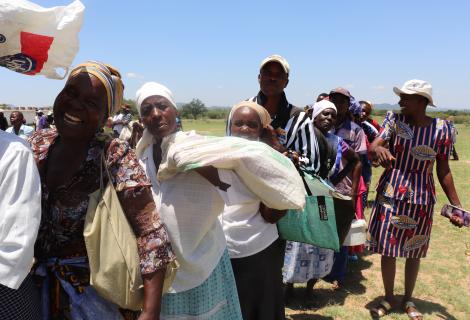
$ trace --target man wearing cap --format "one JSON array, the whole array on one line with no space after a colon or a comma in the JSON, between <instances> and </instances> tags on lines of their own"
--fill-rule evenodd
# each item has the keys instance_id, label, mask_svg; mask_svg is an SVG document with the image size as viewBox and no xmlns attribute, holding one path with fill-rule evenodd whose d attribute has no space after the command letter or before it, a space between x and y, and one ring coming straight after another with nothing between
<instances>
[{"instance_id":1,"label":"man wearing cap","mask_svg":"<svg viewBox=\"0 0 470 320\"><path fill-rule=\"evenodd\" d=\"M290 118L302 111L301 109L294 106L288 102L284 90L287 86L289 82L290 67L286 59L279 55L272 55L262 60L258 77L258 81L260 85L260 90L257 96L250 99L250 100L259 104L267 109L272 119L271 125L276 131L278 137L281 144L286 144L287 140L287 131L285 129Z\"/></svg>"},{"instance_id":2,"label":"man wearing cap","mask_svg":"<svg viewBox=\"0 0 470 320\"><path fill-rule=\"evenodd\" d=\"M406 258L405 269L405 292L401 305L402 310L412 319L418 320L424 318L412 301L412 297L418 274L421 258L426 257L432 228L434 207L436 196L433 175L433 167L435 162L438 179L450 203L455 206L462 207L455 188L448 161L452 148L452 135L449 123L444 120L426 116L426 106L434 106L431 83L416 79L405 82L401 89L396 87L392 90L399 96L400 113L387 112L382 127L382 131L370 147L372 157L385 168L377 186L377 196L372 211L368 230L370 234L368 246L371 251L382 255L381 268L385 297L371 312L378 317L387 314L395 303L394 288L397 257ZM451 219L452 223L461 226L463 221Z\"/></svg>"},{"instance_id":3,"label":"man wearing cap","mask_svg":"<svg viewBox=\"0 0 470 320\"><path fill-rule=\"evenodd\" d=\"M271 125L275 132L283 150L289 150L291 156L295 162L299 161L306 167L315 173L324 173L328 171L327 157L321 158L320 155L325 154L329 154L329 145L321 132L313 126L313 122L309 121L308 113L288 102L284 90L287 86L289 81L290 67L286 59L279 55L271 55L261 62L258 78L260 89L258 95L250 99L250 100L259 104L268 110L272 119Z\"/></svg>"}]
</instances>

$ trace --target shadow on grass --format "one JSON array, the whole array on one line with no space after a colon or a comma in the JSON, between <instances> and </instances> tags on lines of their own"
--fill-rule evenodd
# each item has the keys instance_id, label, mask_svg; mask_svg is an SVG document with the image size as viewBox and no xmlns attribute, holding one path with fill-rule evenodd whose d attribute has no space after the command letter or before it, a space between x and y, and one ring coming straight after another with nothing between
<instances>
[{"instance_id":1,"label":"shadow on grass","mask_svg":"<svg viewBox=\"0 0 470 320\"><path fill-rule=\"evenodd\" d=\"M433 315L436 319L457 320L457 318L450 314L445 307L437 303L432 302L416 298L413 298L413 302L414 302L417 308L423 315L426 319L426 315ZM369 310L370 310L378 306L379 302L384 298L382 297L378 297L364 306ZM394 308L392 312L397 313L403 313L405 312L398 308ZM403 297L396 295L397 301L402 301Z\"/></svg>"},{"instance_id":2,"label":"shadow on grass","mask_svg":"<svg viewBox=\"0 0 470 320\"><path fill-rule=\"evenodd\" d=\"M294 311L303 311L320 309L329 305L344 305L346 298L350 295L360 295L366 293L366 288L362 283L365 279L361 271L371 267L372 263L359 257L358 261L348 263L348 273L345 278L343 285L337 289L314 289L313 296L306 298L304 294L305 292L305 288L294 288L293 292L293 296L286 307ZM290 317L297 316L297 314L294 314ZM309 319L307 318L297 318L300 319Z\"/></svg>"},{"instance_id":3,"label":"shadow on grass","mask_svg":"<svg viewBox=\"0 0 470 320\"><path fill-rule=\"evenodd\" d=\"M325 316L312 314L295 314L287 316L287 319L298 320L334 320L334 318L329 316Z\"/></svg>"}]
</instances>

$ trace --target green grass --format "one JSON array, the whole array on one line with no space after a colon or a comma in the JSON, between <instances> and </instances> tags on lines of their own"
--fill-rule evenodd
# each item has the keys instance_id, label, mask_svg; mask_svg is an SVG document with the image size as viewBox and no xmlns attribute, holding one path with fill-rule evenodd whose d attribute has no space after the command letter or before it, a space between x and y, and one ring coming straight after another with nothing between
<instances>
[{"instance_id":1,"label":"green grass","mask_svg":"<svg viewBox=\"0 0 470 320\"><path fill-rule=\"evenodd\" d=\"M182 123L184 131L194 130L198 133L204 135L224 136L226 129L226 124L225 120L213 119L201 119L197 120L189 119L182 119Z\"/></svg>"},{"instance_id":2,"label":"green grass","mask_svg":"<svg viewBox=\"0 0 470 320\"><path fill-rule=\"evenodd\" d=\"M422 259L421 268L414 293L416 306L424 315L425 319L470 319L470 256L466 255L466 250L470 250L470 230L466 228L459 229L451 225L446 218L441 217L439 212L442 205L448 201L436 179L436 186L438 202L435 206L434 221L430 247L426 258ZM316 319L320 320L333 319L344 319L359 320L371 318L366 307L373 305L383 296L383 290L380 269L380 255L366 253L356 262L350 264L348 276L344 288L336 291L332 290L331 284L321 281L315 286L315 297L309 302L315 306L305 309L295 300L293 306L285 309L289 319ZM465 208L470 208L470 197L467 193L470 189L470 127L458 126L459 133L456 147L460 157L460 161L450 161L456 187L462 203ZM194 129L202 134L219 135L224 135L226 123L222 120L183 120L184 130ZM402 295L404 291L404 259L398 259L395 291L397 295ZM407 316L400 312L390 314L382 319L395 319L406 320ZM377 181L382 170L374 168L373 187ZM303 285L296 287L295 294L300 297L303 293ZM369 199L374 199L375 193L371 191ZM366 216L370 215L370 210L366 210Z\"/></svg>"}]
</instances>

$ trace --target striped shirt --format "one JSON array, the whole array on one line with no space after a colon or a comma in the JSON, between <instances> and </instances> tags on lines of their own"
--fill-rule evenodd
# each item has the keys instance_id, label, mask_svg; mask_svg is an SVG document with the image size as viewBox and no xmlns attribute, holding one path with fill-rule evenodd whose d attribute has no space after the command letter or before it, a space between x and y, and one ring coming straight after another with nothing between
<instances>
[{"instance_id":1,"label":"striped shirt","mask_svg":"<svg viewBox=\"0 0 470 320\"><path fill-rule=\"evenodd\" d=\"M326 139L320 131L314 127L313 120L301 109L289 103L286 98L285 94L283 94L277 114L272 117L271 126L277 131L279 142L289 150L297 152L300 156L300 161L307 170L323 178L327 177L330 170L334 166L337 151L330 147ZM261 91L257 96L250 98L249 100L264 106L267 98Z\"/></svg>"}]
</instances>

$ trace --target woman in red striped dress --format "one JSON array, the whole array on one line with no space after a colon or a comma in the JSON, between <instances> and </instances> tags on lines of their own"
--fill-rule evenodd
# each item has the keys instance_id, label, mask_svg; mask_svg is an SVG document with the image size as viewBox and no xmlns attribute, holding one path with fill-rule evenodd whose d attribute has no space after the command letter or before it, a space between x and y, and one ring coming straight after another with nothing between
<instances>
[{"instance_id":1,"label":"woman in red striped dress","mask_svg":"<svg viewBox=\"0 0 470 320\"><path fill-rule=\"evenodd\" d=\"M373 208L369 226L369 250L382 255L381 268L386 298L371 312L376 316L384 316L394 303L394 282L396 266L396 257L406 257L405 274L405 293L402 307L411 319L422 319L422 315L411 300L418 273L421 258L425 257L428 249L433 219L433 210L436 198L433 176L433 167L436 162L438 179L451 204L461 206L455 189L448 161L452 146L452 138L449 124L445 120L431 118L426 115L427 104L433 106L431 84L421 80L410 80L400 89L394 87L394 91L400 98L401 114L389 112L385 117L380 134L371 145L372 156L385 168L377 187L377 197Z\"/></svg>"}]
</instances>

